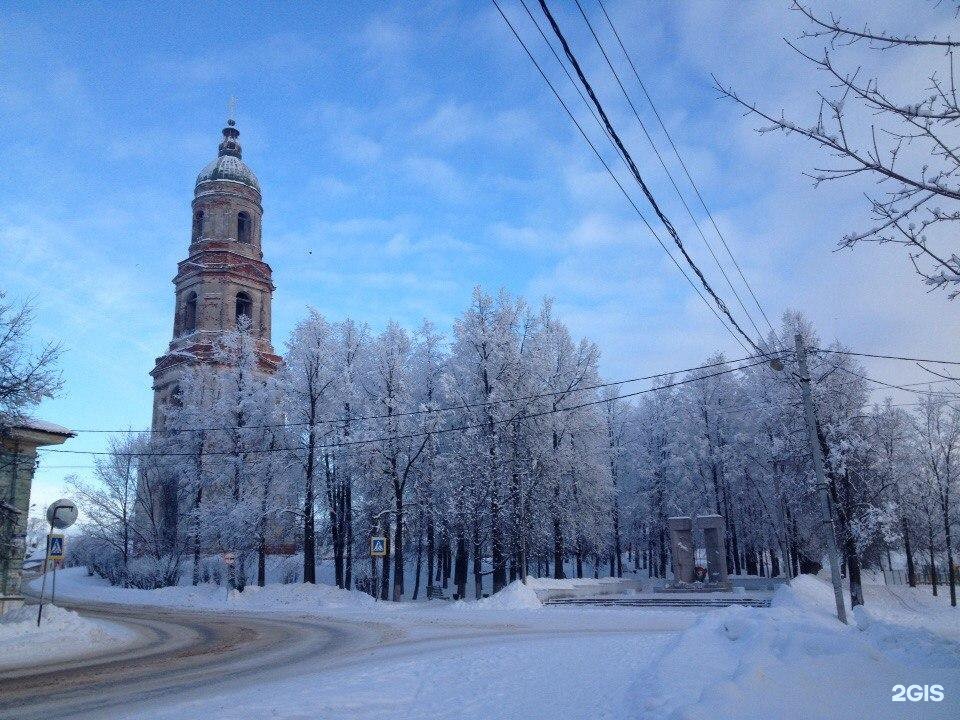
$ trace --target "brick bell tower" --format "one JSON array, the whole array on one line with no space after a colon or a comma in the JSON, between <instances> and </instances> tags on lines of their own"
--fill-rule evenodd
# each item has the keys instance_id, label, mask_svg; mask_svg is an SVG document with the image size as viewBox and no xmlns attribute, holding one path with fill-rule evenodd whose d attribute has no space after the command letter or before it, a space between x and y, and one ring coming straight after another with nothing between
<instances>
[{"instance_id":1,"label":"brick bell tower","mask_svg":"<svg viewBox=\"0 0 960 720\"><path fill-rule=\"evenodd\" d=\"M155 429L161 421L160 407L169 402L176 390L179 375L184 367L204 363L213 364L217 340L222 334L236 329L240 317L249 318L251 332L258 340L261 366L265 372L275 372L281 361L271 345L271 301L274 288L271 268L263 259L261 247L261 192L256 176L244 162L235 121L231 117L223 130L218 155L197 176L192 205L192 234L187 258L179 263L175 279L175 307L172 340L166 353L157 359L152 373L154 394L153 423Z\"/></svg>"}]
</instances>

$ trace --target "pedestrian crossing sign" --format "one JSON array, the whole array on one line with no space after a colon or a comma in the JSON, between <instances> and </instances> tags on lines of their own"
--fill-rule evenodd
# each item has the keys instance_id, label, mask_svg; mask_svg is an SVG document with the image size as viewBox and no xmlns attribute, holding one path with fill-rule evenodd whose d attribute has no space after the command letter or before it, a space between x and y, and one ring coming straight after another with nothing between
<instances>
[{"instance_id":1,"label":"pedestrian crossing sign","mask_svg":"<svg viewBox=\"0 0 960 720\"><path fill-rule=\"evenodd\" d=\"M373 536L371 539L371 556L376 557L385 557L387 553L386 550L386 538L383 536Z\"/></svg>"},{"instance_id":2,"label":"pedestrian crossing sign","mask_svg":"<svg viewBox=\"0 0 960 720\"><path fill-rule=\"evenodd\" d=\"M64 535L59 533L50 533L48 536L48 556L49 560L62 560L64 556Z\"/></svg>"}]
</instances>

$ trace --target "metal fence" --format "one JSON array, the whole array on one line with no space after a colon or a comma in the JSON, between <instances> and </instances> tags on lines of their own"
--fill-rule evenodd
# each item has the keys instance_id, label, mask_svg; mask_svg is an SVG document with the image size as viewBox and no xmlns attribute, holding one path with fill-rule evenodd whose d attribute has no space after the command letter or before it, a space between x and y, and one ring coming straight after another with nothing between
<instances>
[{"instance_id":1,"label":"metal fence","mask_svg":"<svg viewBox=\"0 0 960 720\"><path fill-rule=\"evenodd\" d=\"M917 584L931 585L935 576L938 584L943 584L949 581L949 575L946 567L937 567L934 574L929 565L916 568L915 575L915 580ZM908 585L908 572L904 569L884 569L883 572L885 584L890 585Z\"/></svg>"}]
</instances>

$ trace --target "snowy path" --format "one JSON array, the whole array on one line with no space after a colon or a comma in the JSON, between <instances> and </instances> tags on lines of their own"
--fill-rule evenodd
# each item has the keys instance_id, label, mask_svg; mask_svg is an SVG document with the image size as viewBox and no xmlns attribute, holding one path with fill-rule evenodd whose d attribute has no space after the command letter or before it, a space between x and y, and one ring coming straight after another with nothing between
<instances>
[{"instance_id":1,"label":"snowy path","mask_svg":"<svg viewBox=\"0 0 960 720\"><path fill-rule=\"evenodd\" d=\"M138 636L130 646L95 657L31 667L0 674L0 720L43 718L258 718L374 718L390 717L473 718L558 718L586 717L622 717L624 696L640 660L651 659L669 638L692 622L693 616L680 612L642 621L622 612L586 614L561 611L503 616L387 619L331 618L295 613L258 613L199 611L85 602L72 605L88 616L122 623Z\"/></svg>"},{"instance_id":2,"label":"snowy path","mask_svg":"<svg viewBox=\"0 0 960 720\"><path fill-rule=\"evenodd\" d=\"M355 661L318 673L237 692L219 692L172 706L151 708L149 717L164 720L211 717L221 720L251 720L263 718L286 720L326 719L365 720L429 718L433 720L621 720L638 665L653 659L675 633L632 631L559 631L555 630L432 640L411 645L404 644L372 653ZM134 712L120 716L129 720L143 716Z\"/></svg>"},{"instance_id":3,"label":"snowy path","mask_svg":"<svg viewBox=\"0 0 960 720\"><path fill-rule=\"evenodd\" d=\"M325 587L275 585L238 594L211 586L148 591L111 588L77 571L65 584L73 601L96 618L122 622L138 631L137 645L96 659L30 668L14 678L0 674L0 720L45 717L120 720L348 720L426 718L433 720L615 720L755 720L960 718L960 617L954 608L918 589L869 587L869 608L854 613L857 623L846 627L835 620L830 585L806 576L779 590L770 609L727 608L702 611L625 608L543 607L529 589L516 583L490 599L472 603L376 603L366 596ZM891 688L896 684L943 684L944 701L907 705L891 702Z\"/></svg>"},{"instance_id":4,"label":"snowy path","mask_svg":"<svg viewBox=\"0 0 960 720\"><path fill-rule=\"evenodd\" d=\"M136 640L119 650L76 660L33 666L0 674L0 719L25 720L32 718L114 718L157 697L166 705L180 698L200 696L213 687L245 686L286 676L298 663L350 649L351 645L375 642L381 637L375 626L363 627L355 623L229 614L186 612L87 603L73 607L87 616L123 624L137 635ZM138 709L132 717L150 717Z\"/></svg>"}]
</instances>

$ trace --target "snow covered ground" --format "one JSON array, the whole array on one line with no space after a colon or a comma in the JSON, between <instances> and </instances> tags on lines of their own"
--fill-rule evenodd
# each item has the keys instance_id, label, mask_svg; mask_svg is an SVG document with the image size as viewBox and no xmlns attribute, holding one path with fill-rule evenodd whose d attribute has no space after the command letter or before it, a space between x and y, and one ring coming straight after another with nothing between
<instances>
[{"instance_id":1,"label":"snow covered ground","mask_svg":"<svg viewBox=\"0 0 960 720\"><path fill-rule=\"evenodd\" d=\"M541 606L533 587L516 583L489 599L473 602L378 603L364 595L326 586L274 585L233 594L214 586L147 591L112 588L79 570L67 570L58 580L58 590L73 598L191 608L272 612L285 611L390 624L409 641L369 649L360 659L292 680L275 680L253 687L212 690L208 695L165 702L150 710L150 717L171 720L207 716L225 720L327 718L537 719L624 718L651 720L760 720L960 717L960 613L941 598L931 598L928 589L867 587L867 608L855 612L856 625L843 626L833 618L833 595L824 580L806 576L779 590L770 609L729 608L706 611ZM894 685L943 685L944 701L892 702Z\"/></svg>"},{"instance_id":2,"label":"snow covered ground","mask_svg":"<svg viewBox=\"0 0 960 720\"><path fill-rule=\"evenodd\" d=\"M109 649L121 648L133 639L133 634L116 624L84 618L74 612L51 605L45 605L40 626L37 626L37 606L26 606L6 613L0 621L0 670L71 659Z\"/></svg>"},{"instance_id":3,"label":"snow covered ground","mask_svg":"<svg viewBox=\"0 0 960 720\"><path fill-rule=\"evenodd\" d=\"M672 644L635 681L630 702L639 717L648 718L866 718L954 718L960 716L960 645L957 641L957 611L942 603L927 605L925 613L899 605L882 587L871 588L866 609L857 608L855 625L842 627L832 615L833 599L829 585L806 575L779 591L770 609L727 608L704 617ZM946 697L942 702L892 702L892 688L896 685L940 684Z\"/></svg>"}]
</instances>

